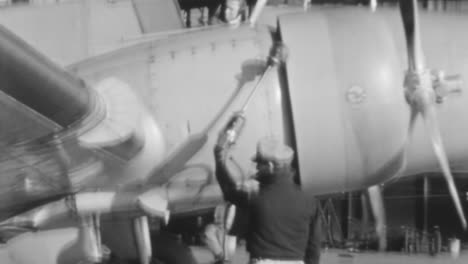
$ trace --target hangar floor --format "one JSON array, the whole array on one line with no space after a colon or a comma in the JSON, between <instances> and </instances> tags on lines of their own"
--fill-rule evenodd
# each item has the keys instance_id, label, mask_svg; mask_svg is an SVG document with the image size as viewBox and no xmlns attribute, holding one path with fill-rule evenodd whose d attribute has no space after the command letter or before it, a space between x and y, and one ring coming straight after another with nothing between
<instances>
[{"instance_id":1,"label":"hangar floor","mask_svg":"<svg viewBox=\"0 0 468 264\"><path fill-rule=\"evenodd\" d=\"M383 253L371 252L349 253L345 250L329 249L324 251L323 249L320 264L448 264L446 263L455 264L468 263L468 251L462 252L457 259L452 258L449 253L445 252L433 257L426 254L407 254L395 252ZM192 251L199 264L209 264L213 263L213 258L207 250L200 247L192 247ZM248 263L248 255L244 248L239 248L233 260L232 264L244 264Z\"/></svg>"}]
</instances>

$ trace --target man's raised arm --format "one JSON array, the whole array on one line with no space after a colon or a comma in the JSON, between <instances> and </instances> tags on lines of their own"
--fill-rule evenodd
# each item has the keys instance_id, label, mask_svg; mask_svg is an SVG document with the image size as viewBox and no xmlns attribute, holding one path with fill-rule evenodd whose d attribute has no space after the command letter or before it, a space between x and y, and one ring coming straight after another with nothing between
<instances>
[{"instance_id":1,"label":"man's raised arm","mask_svg":"<svg viewBox=\"0 0 468 264\"><path fill-rule=\"evenodd\" d=\"M224 130L220 134L214 149L215 165L215 174L224 196L224 199L234 204L242 206L247 204L251 196L258 188L258 186L254 180L243 181L245 180L236 178L234 173L231 172L227 164L231 148L233 147L245 122L245 119L242 113L236 113L230 120Z\"/></svg>"}]
</instances>

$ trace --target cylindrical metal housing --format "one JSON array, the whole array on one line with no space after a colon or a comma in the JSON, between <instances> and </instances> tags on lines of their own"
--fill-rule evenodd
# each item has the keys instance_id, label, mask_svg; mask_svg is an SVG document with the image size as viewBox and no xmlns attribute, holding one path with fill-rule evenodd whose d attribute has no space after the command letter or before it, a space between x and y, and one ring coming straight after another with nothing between
<instances>
[{"instance_id":1,"label":"cylindrical metal housing","mask_svg":"<svg viewBox=\"0 0 468 264\"><path fill-rule=\"evenodd\" d=\"M67 73L16 36L5 28L0 26L0 89L4 92L18 101L62 127L66 127L80 119L88 112L88 103L90 99L89 91L81 80Z\"/></svg>"},{"instance_id":2,"label":"cylindrical metal housing","mask_svg":"<svg viewBox=\"0 0 468 264\"><path fill-rule=\"evenodd\" d=\"M301 183L310 194L319 194L357 189L378 183L395 175L404 165L404 150L410 113L404 97L402 83L403 77L400 58L390 30L384 19L364 10L353 9L353 13L333 10L281 17L279 21L282 41L288 46L290 53L286 66L286 70L294 133Z\"/></svg>"}]
</instances>

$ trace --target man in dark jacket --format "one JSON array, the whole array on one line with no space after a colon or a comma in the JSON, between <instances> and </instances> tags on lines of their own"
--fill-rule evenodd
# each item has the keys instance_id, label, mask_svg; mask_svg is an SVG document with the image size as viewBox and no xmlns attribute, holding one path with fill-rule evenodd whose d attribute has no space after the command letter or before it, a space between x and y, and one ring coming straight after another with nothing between
<instances>
[{"instance_id":1,"label":"man in dark jacket","mask_svg":"<svg viewBox=\"0 0 468 264\"><path fill-rule=\"evenodd\" d=\"M214 149L216 168L216 176L226 200L234 204L248 213L247 249L250 254L251 264L285 263L292 264L298 263L315 264L319 262L320 252L320 224L317 203L314 199L307 196L293 180L293 171L291 165L294 154L292 149L278 140L270 138L266 138L259 141L257 147L257 153L254 160L257 164L257 173L255 179L246 180L236 179L234 174L230 172L227 163L229 151L234 142L226 140L226 135L221 134Z\"/></svg>"}]
</instances>

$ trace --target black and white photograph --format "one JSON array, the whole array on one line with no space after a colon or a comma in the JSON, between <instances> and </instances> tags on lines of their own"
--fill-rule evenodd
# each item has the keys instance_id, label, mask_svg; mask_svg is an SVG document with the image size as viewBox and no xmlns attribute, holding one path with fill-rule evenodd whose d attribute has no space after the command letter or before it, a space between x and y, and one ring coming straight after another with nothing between
<instances>
[{"instance_id":1,"label":"black and white photograph","mask_svg":"<svg viewBox=\"0 0 468 264\"><path fill-rule=\"evenodd\" d=\"M0 0L0 264L463 264L468 260L468 0Z\"/></svg>"}]
</instances>

